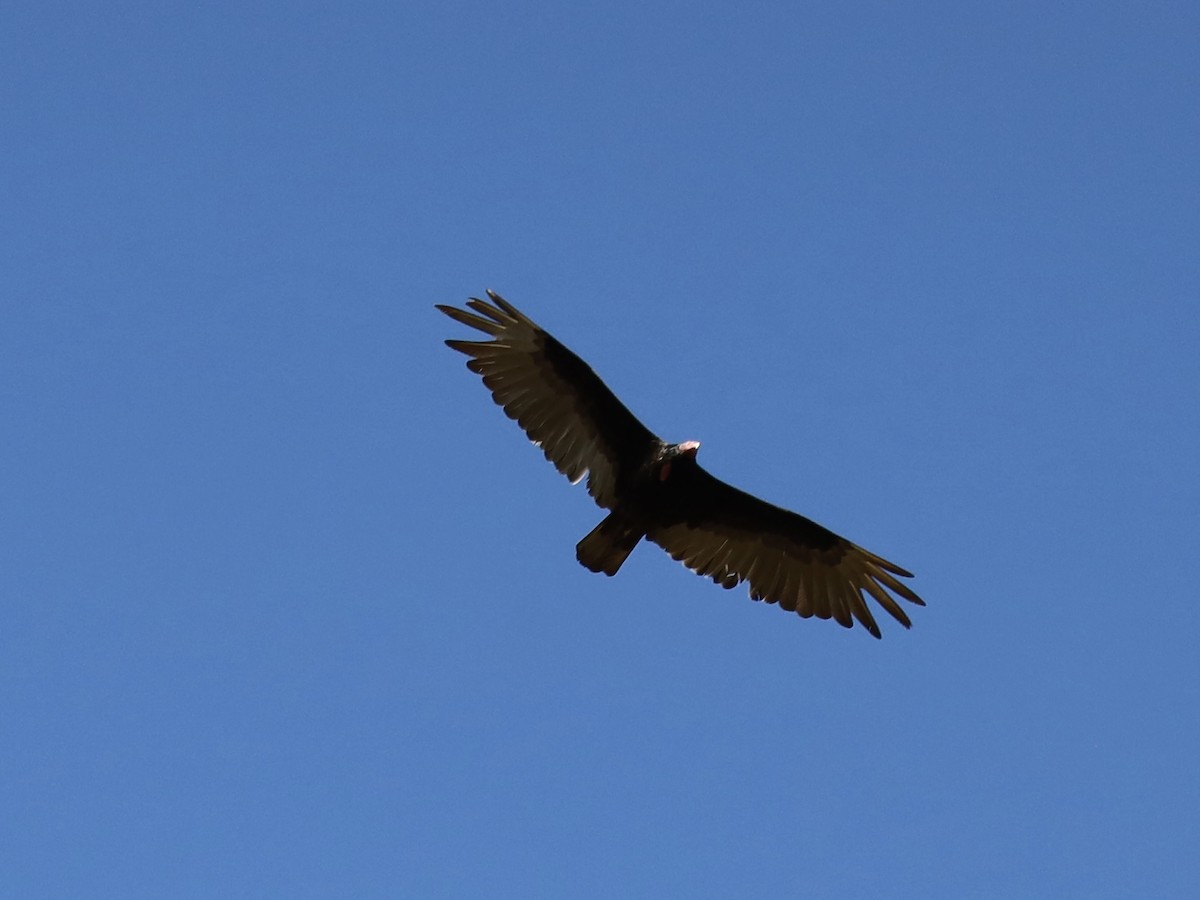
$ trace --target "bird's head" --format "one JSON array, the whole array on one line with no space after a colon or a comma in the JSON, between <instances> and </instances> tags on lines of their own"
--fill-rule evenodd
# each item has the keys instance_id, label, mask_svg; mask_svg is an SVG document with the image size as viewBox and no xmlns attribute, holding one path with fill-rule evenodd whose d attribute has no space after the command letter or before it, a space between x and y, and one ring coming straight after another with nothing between
<instances>
[{"instance_id":1,"label":"bird's head","mask_svg":"<svg viewBox=\"0 0 1200 900\"><path fill-rule=\"evenodd\" d=\"M658 470L658 477L660 481L666 481L670 476L673 464L677 461L682 460L694 461L700 446L700 441L686 441L681 443L666 446L663 451Z\"/></svg>"}]
</instances>

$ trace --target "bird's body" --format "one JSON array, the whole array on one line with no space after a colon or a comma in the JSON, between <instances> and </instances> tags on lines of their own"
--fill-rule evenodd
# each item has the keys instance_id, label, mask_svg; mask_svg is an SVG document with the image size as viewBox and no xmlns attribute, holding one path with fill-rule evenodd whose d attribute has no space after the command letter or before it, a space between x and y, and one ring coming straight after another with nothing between
<instances>
[{"instance_id":1,"label":"bird's body","mask_svg":"<svg viewBox=\"0 0 1200 900\"><path fill-rule=\"evenodd\" d=\"M630 413L586 363L497 294L488 292L491 303L473 298L467 304L473 312L438 304L443 313L494 338L490 342L446 341L449 346L471 357L467 367L482 376L494 399L563 474L575 484L586 476L588 492L610 514L577 545L577 560L592 571L613 575L644 536L689 568L728 588L747 580L752 599L775 603L804 617L832 618L848 628L857 619L877 638L881 634L863 597L865 591L907 628L912 623L891 594L921 606L924 602L896 577L912 577L907 571L857 546L807 518L762 501L715 478L697 463L698 442L665 443Z\"/></svg>"},{"instance_id":2,"label":"bird's body","mask_svg":"<svg viewBox=\"0 0 1200 900\"><path fill-rule=\"evenodd\" d=\"M592 571L613 576L640 539L649 533L672 522L686 494L680 487L688 479L699 445L696 441L671 446L657 439L648 448L644 459L626 470L623 478L619 480L617 493L620 498L610 514L576 546L579 562Z\"/></svg>"}]
</instances>

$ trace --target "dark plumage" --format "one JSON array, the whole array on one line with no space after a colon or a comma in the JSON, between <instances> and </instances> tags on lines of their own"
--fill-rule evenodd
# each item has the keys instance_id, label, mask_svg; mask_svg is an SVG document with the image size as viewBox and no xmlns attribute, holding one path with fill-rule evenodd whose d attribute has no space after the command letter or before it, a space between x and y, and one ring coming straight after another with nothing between
<instances>
[{"instance_id":1,"label":"dark plumage","mask_svg":"<svg viewBox=\"0 0 1200 900\"><path fill-rule=\"evenodd\" d=\"M558 470L576 484L586 476L588 493L610 514L577 545L577 560L591 571L614 575L639 541L645 536L687 567L728 589L748 581L752 599L774 603L803 617L831 618L848 628L857 620L876 638L881 634L864 598L866 592L907 629L912 623L893 595L920 606L925 603L897 577L912 577L908 571L859 547L809 519L762 501L715 478L696 462L698 442L667 444L643 426L581 359L490 289L488 301L472 298L467 304L471 311L438 304L444 314L493 338L489 341L446 340L448 346L469 356L468 369L480 375L497 403L515 420Z\"/></svg>"}]
</instances>

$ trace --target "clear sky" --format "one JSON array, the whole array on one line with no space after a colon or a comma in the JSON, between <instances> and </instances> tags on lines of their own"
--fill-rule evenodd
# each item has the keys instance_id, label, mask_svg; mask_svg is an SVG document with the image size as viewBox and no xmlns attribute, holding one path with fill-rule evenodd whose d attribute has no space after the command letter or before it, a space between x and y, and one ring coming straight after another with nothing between
<instances>
[{"instance_id":1,"label":"clear sky","mask_svg":"<svg viewBox=\"0 0 1200 900\"><path fill-rule=\"evenodd\" d=\"M0 11L0 891L6 897L1189 897L1200 882L1200 707L1195 570L1200 551L1200 8L1194 3L441 3L6 3ZM701 439L701 462L720 477L809 516L911 570L927 603L909 632L883 617L883 641L725 593L646 545L610 580L580 568L573 548L602 512L550 468L441 340L470 334L432 309L493 287L584 357L647 425L670 440Z\"/></svg>"}]
</instances>

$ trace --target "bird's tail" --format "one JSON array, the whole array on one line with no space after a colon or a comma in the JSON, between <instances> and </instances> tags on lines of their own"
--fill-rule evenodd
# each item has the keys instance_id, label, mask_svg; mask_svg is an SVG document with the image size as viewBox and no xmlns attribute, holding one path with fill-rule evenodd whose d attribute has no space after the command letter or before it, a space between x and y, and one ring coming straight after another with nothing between
<instances>
[{"instance_id":1,"label":"bird's tail","mask_svg":"<svg viewBox=\"0 0 1200 900\"><path fill-rule=\"evenodd\" d=\"M577 559L583 566L594 572L601 572L610 576L615 574L643 536L644 532L616 514L611 513L577 544Z\"/></svg>"}]
</instances>

